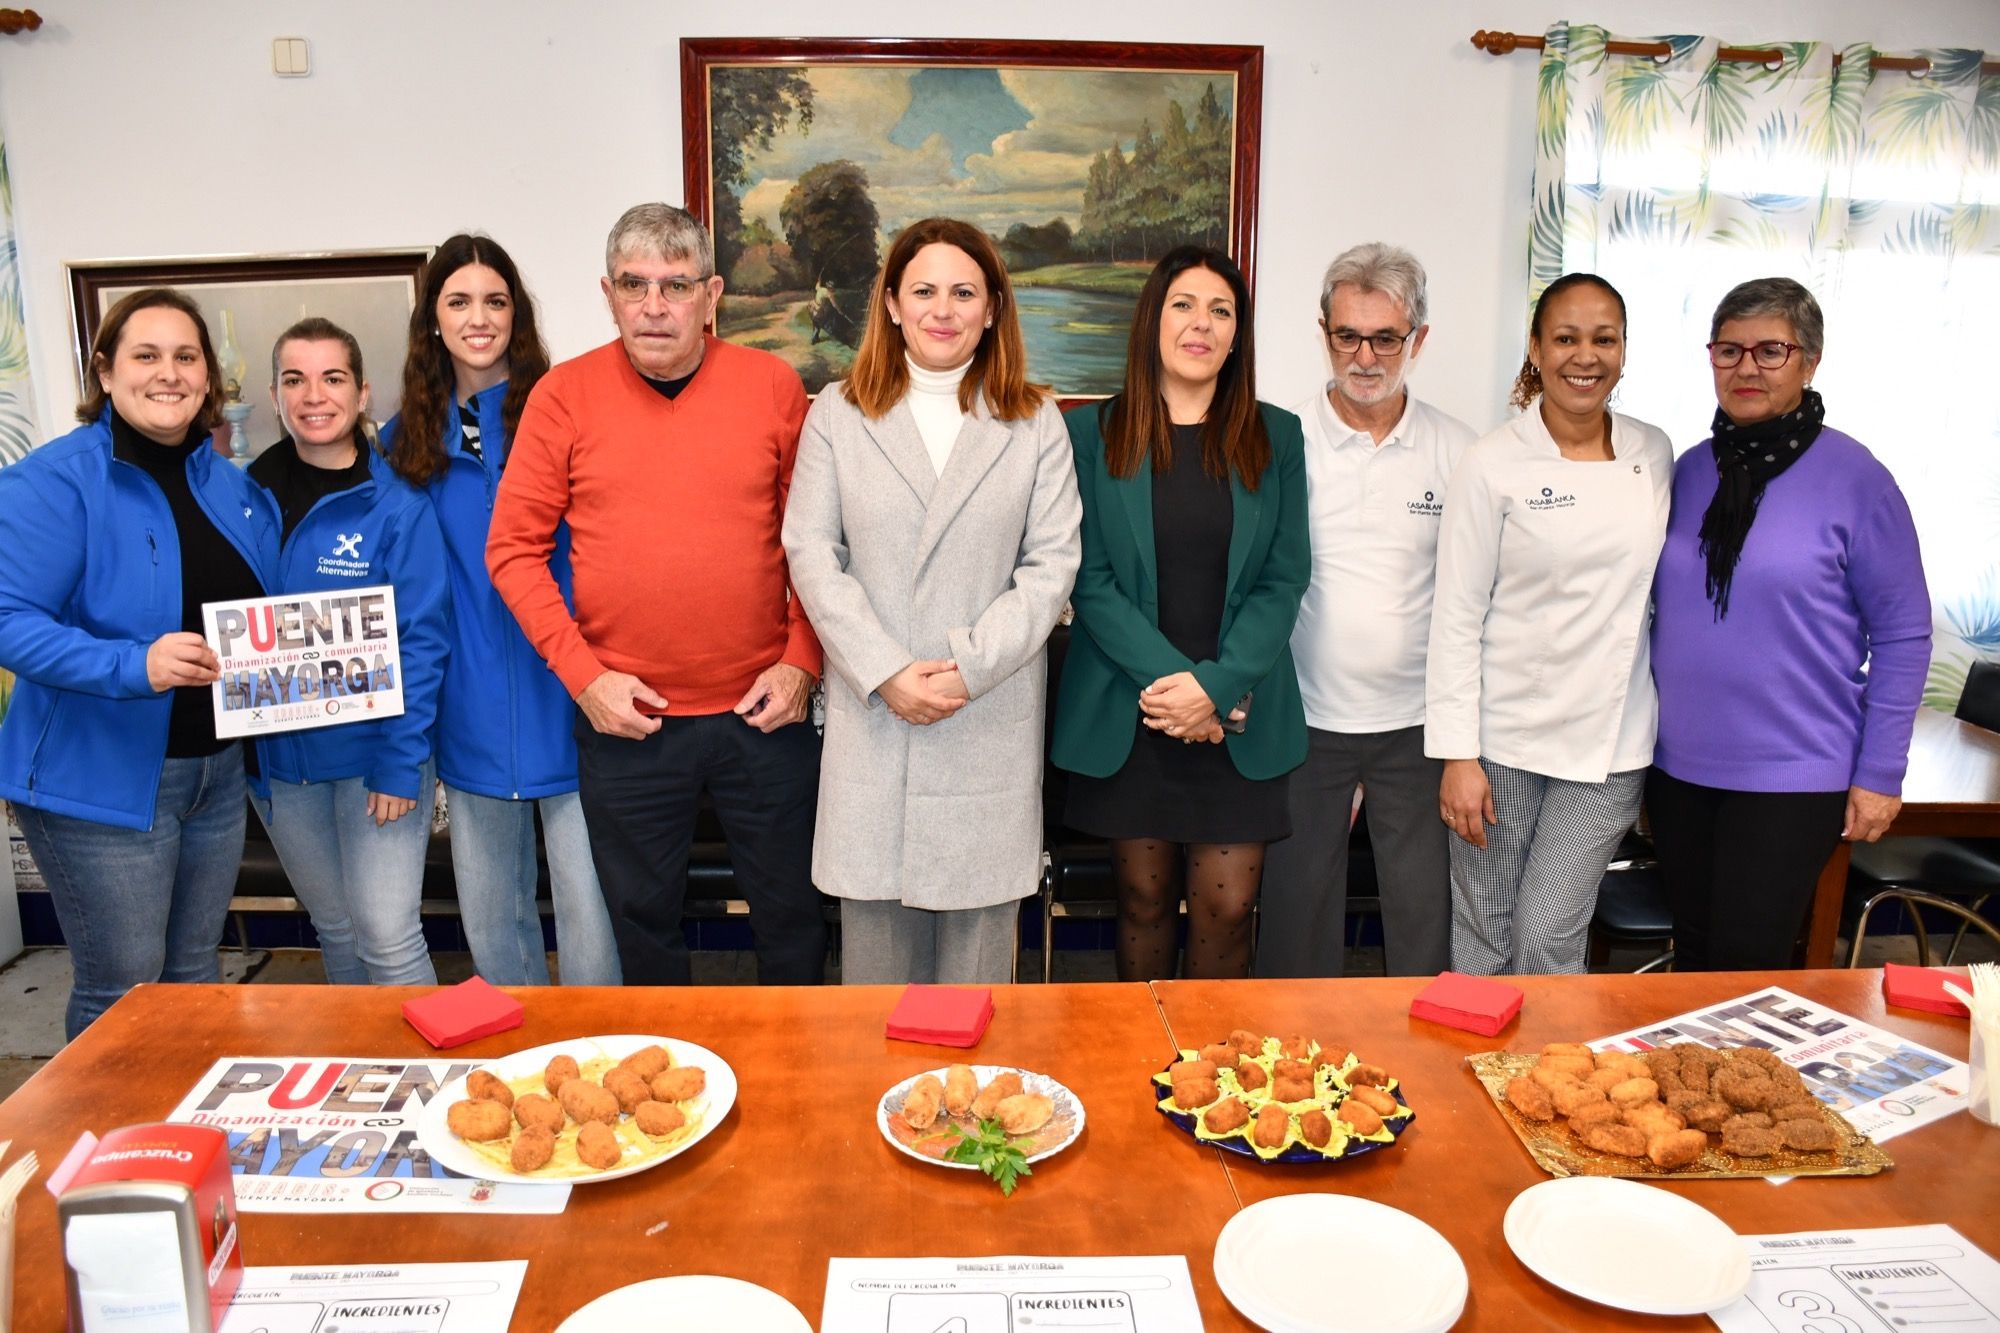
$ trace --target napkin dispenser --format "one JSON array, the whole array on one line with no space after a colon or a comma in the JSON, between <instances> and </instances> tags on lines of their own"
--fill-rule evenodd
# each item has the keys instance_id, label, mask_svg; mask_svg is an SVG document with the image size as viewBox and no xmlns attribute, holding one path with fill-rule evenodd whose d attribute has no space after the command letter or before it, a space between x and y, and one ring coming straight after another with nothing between
<instances>
[{"instance_id":1,"label":"napkin dispenser","mask_svg":"<svg viewBox=\"0 0 2000 1333\"><path fill-rule=\"evenodd\" d=\"M212 1333L220 1324L243 1276L227 1136L211 1127L175 1124L124 1127L105 1135L59 1195L57 1207L66 1271L70 1333L182 1333Z\"/></svg>"}]
</instances>

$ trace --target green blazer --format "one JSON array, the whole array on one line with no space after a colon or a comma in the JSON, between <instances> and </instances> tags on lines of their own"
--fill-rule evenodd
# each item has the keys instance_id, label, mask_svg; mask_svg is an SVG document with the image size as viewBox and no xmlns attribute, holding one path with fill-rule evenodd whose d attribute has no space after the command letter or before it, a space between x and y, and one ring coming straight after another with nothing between
<instances>
[{"instance_id":1,"label":"green blazer","mask_svg":"<svg viewBox=\"0 0 2000 1333\"><path fill-rule=\"evenodd\" d=\"M1296 415L1259 403L1272 448L1271 462L1254 494L1232 476L1233 524L1228 557L1228 590L1220 627L1218 660L1192 663L1158 629L1157 568L1150 465L1143 465L1130 478L1113 478L1106 468L1096 402L1066 413L1083 505L1082 559L1071 598L1076 617L1061 682L1050 757L1057 767L1104 778L1119 771L1130 753L1140 712L1138 693L1163 676L1190 670L1223 715L1247 692L1255 692L1244 733L1227 735L1224 743L1239 772L1252 780L1277 777L1304 762L1307 750L1306 726L1289 641L1311 573L1302 431Z\"/></svg>"}]
</instances>

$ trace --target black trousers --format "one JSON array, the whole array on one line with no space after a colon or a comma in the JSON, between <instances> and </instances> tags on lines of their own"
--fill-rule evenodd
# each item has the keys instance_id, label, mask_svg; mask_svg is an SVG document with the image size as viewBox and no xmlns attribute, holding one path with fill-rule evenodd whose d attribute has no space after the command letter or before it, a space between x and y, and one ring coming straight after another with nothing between
<instances>
[{"instance_id":1,"label":"black trousers","mask_svg":"<svg viewBox=\"0 0 2000 1333\"><path fill-rule=\"evenodd\" d=\"M1773 970L1791 968L1796 944L1820 871L1838 843L1845 816L1847 792L1766 793L1719 789L1681 781L1655 767L1647 775L1646 804L1662 878L1674 915L1675 970L1681 971Z\"/></svg>"},{"instance_id":2,"label":"black trousers","mask_svg":"<svg viewBox=\"0 0 2000 1333\"><path fill-rule=\"evenodd\" d=\"M810 869L820 758L820 738L803 722L766 735L733 714L662 718L660 730L639 741L598 734L579 711L576 728L579 751L580 798L626 984L685 985L691 980L691 960L681 925L699 797L707 790L728 843L737 888L749 906L760 982L781 984L821 983L827 931Z\"/></svg>"}]
</instances>

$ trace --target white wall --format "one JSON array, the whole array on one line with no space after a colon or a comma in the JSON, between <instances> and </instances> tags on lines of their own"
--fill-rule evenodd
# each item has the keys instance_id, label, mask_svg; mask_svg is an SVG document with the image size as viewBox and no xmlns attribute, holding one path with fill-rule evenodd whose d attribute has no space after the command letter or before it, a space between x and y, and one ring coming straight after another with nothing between
<instances>
[{"instance_id":1,"label":"white wall","mask_svg":"<svg viewBox=\"0 0 2000 1333\"><path fill-rule=\"evenodd\" d=\"M1417 379L1422 392L1482 429L1497 419L1521 351L1536 63L1532 55L1491 58L1468 43L1479 27L1536 33L1558 16L1602 23L1621 35L1712 31L1732 41L1807 39L2000 49L2000 5L1991 0L1766 0L1594 0L1573 10L1515 0L1422 0L1356 5L1325 0L1099 0L1017 0L1005 5L782 0L697 5L681 0L493 0L474 6L438 0L208 0L174 5L127 0L61 0L39 33L0 40L0 115L12 177L33 366L44 433L66 429L76 396L64 260L428 245L461 228L486 229L514 253L543 309L552 352L571 356L611 334L596 288L604 231L630 202L682 198L677 44L682 36L883 35L1235 42L1264 45L1266 77L1257 271L1263 397L1288 403L1311 391L1323 374L1313 321L1319 272L1341 247L1375 237L1408 244L1430 268L1434 330ZM309 38L316 72L304 81L270 74L270 39L283 34Z\"/></svg>"}]
</instances>

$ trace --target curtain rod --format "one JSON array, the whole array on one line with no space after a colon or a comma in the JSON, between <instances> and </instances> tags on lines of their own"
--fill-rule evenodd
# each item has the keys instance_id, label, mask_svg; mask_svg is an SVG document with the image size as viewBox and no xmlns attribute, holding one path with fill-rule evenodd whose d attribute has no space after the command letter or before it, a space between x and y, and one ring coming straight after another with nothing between
<instances>
[{"instance_id":1,"label":"curtain rod","mask_svg":"<svg viewBox=\"0 0 2000 1333\"><path fill-rule=\"evenodd\" d=\"M1473 46L1496 56L1510 54L1519 49L1542 50L1545 44L1541 35L1480 30L1471 37ZM1666 42L1644 42L1612 40L1604 45L1609 54L1665 58L1673 52ZM1909 72L1918 75L1928 74L1932 64L1927 58L1877 55L1871 59L1871 69ZM1726 61L1771 64L1782 58L1783 52L1773 49L1724 46L1718 52L1718 58ZM2000 74L2000 62L1988 61L1981 64L1982 74ZM1842 62L1842 56L1837 52L1832 59L1836 67Z\"/></svg>"},{"instance_id":2,"label":"curtain rod","mask_svg":"<svg viewBox=\"0 0 2000 1333\"><path fill-rule=\"evenodd\" d=\"M42 16L33 9L22 10L10 8L0 8L0 34L11 36L26 30L31 32L39 29L43 22Z\"/></svg>"}]
</instances>

